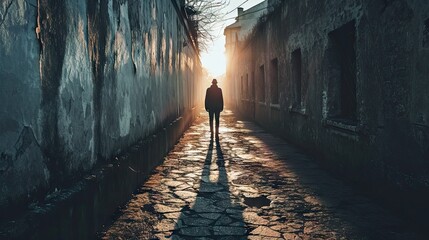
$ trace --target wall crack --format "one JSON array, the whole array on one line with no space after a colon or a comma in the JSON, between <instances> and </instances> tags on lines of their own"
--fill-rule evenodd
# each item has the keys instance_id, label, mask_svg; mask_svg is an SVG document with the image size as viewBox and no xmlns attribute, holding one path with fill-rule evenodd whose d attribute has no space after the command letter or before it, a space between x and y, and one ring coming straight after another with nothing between
<instances>
[{"instance_id":1,"label":"wall crack","mask_svg":"<svg viewBox=\"0 0 429 240\"><path fill-rule=\"evenodd\" d=\"M1 17L0 22L0 26L1 28L4 23L6 19L6 17L10 8L12 5L14 1L15 0L11 0L8 5L7 5L4 13Z\"/></svg>"}]
</instances>

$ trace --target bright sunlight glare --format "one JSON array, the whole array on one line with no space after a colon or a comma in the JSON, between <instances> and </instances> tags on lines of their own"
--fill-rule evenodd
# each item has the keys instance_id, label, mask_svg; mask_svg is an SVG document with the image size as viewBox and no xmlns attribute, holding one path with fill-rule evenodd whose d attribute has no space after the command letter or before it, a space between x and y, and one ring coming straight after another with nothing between
<instances>
[{"instance_id":1,"label":"bright sunlight glare","mask_svg":"<svg viewBox=\"0 0 429 240\"><path fill-rule=\"evenodd\" d=\"M210 48L211 51L207 53L205 52L201 54L201 61L203 65L209 72L212 76L216 77L221 75L225 73L226 69L226 62L225 51L223 45L216 44L215 43L211 49Z\"/></svg>"},{"instance_id":2,"label":"bright sunlight glare","mask_svg":"<svg viewBox=\"0 0 429 240\"><path fill-rule=\"evenodd\" d=\"M227 61L225 55L225 37L223 34L223 29L230 24L234 23L234 17L238 15L236 10L237 6L241 5L245 10L263 1L264 0L231 0L228 6L226 6L223 10L225 13L230 12L225 17L225 19L219 19L219 26L212 30L216 37L213 42L213 43L206 52L201 52L201 61L204 68L206 68L210 75L214 77L218 77L225 74Z\"/></svg>"}]
</instances>

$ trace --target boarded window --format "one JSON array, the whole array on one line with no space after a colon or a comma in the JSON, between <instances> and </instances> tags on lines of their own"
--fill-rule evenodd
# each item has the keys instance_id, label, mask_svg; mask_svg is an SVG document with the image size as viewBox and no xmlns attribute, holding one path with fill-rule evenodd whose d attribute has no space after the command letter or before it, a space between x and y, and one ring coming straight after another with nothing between
<instances>
[{"instance_id":1,"label":"boarded window","mask_svg":"<svg viewBox=\"0 0 429 240\"><path fill-rule=\"evenodd\" d=\"M278 69L278 62L277 58L276 58L271 61L270 81L271 103L274 104L279 104L279 91L278 86L279 88Z\"/></svg>"},{"instance_id":2,"label":"boarded window","mask_svg":"<svg viewBox=\"0 0 429 240\"><path fill-rule=\"evenodd\" d=\"M329 33L329 38L331 50L330 59L330 71L334 73L330 79L332 88L328 91L335 91L329 94L334 97L333 101L335 106L329 114L333 117L339 118L350 121L350 123L355 123L357 116L356 84L356 34L355 21L352 21Z\"/></svg>"},{"instance_id":3,"label":"boarded window","mask_svg":"<svg viewBox=\"0 0 429 240\"><path fill-rule=\"evenodd\" d=\"M259 69L260 74L259 87L259 101L261 102L265 102L265 72L264 65L261 65Z\"/></svg>"},{"instance_id":4,"label":"boarded window","mask_svg":"<svg viewBox=\"0 0 429 240\"><path fill-rule=\"evenodd\" d=\"M301 108L301 102L302 96L301 98L302 90L302 62L301 49L296 49L298 50L293 51L291 56L292 76L293 99L293 107L296 108Z\"/></svg>"}]
</instances>

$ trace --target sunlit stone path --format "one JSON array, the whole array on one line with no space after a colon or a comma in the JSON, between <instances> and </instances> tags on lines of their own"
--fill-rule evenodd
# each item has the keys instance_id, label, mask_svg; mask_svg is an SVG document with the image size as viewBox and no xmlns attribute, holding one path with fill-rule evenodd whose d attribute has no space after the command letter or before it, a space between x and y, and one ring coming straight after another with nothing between
<instances>
[{"instance_id":1,"label":"sunlit stone path","mask_svg":"<svg viewBox=\"0 0 429 240\"><path fill-rule=\"evenodd\" d=\"M121 211L111 226L100 235L104 239L413 239L417 238L400 220L394 217L368 199L355 193L352 189L319 168L314 160L282 140L267 133L252 123L237 120L230 110L221 115L221 134L219 143L210 140L207 116L204 111L166 158L164 164L156 168L153 174Z\"/></svg>"}]
</instances>

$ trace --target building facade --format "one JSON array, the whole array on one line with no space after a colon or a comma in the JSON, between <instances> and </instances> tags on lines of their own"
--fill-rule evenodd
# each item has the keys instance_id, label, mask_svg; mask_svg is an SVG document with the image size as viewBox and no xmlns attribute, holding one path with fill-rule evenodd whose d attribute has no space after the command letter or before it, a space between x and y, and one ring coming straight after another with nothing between
<instances>
[{"instance_id":1,"label":"building facade","mask_svg":"<svg viewBox=\"0 0 429 240\"><path fill-rule=\"evenodd\" d=\"M225 41L225 50L227 62L226 69L226 79L231 79L234 77L229 74L235 71L235 67L239 67L239 66L232 64L231 60L234 59L239 52L240 44L251 34L254 27L258 22L261 16L265 15L268 11L268 1L266 0L246 10L242 8L237 8L237 16L234 23L228 26L224 29ZM227 102L237 100L234 96L238 94L237 90L239 89L239 84L236 80L234 88L230 88L228 87L224 89L224 94ZM234 102L235 105L239 102ZM243 79L242 81L247 81Z\"/></svg>"},{"instance_id":2,"label":"building facade","mask_svg":"<svg viewBox=\"0 0 429 240\"><path fill-rule=\"evenodd\" d=\"M429 208L423 203L429 199L429 69L429 29L429 3L422 0L405 1L333 0L322 1L314 0L306 1L292 0L271 2L275 7L258 21L251 35L238 43L236 53L228 58L231 66L227 71L231 102L234 108L247 117L316 155L321 163L372 193L394 204L420 207L401 207L405 214L419 215L428 214Z\"/></svg>"}]
</instances>

